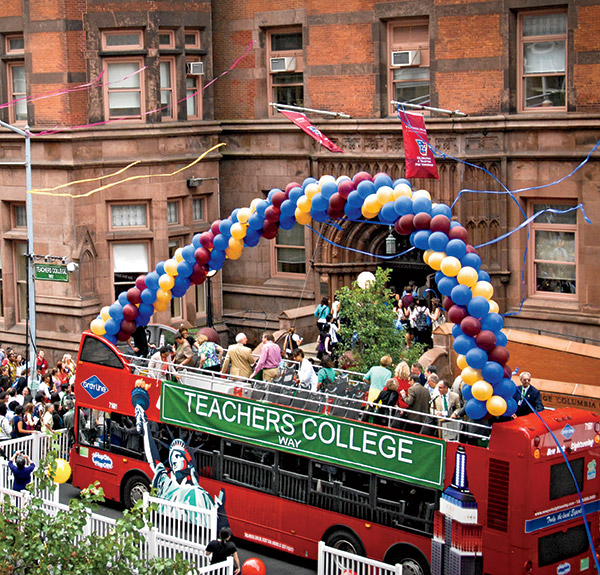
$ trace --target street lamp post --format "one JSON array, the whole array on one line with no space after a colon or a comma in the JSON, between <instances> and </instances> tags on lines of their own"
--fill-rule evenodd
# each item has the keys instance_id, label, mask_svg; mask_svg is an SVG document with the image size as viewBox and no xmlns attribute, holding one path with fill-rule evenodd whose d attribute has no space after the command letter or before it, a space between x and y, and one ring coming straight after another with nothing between
<instances>
[{"instance_id":1,"label":"street lamp post","mask_svg":"<svg viewBox=\"0 0 600 575\"><path fill-rule=\"evenodd\" d=\"M31 135L29 126L25 126L23 130L0 120L0 125L25 138L25 162L24 162L26 173L26 213L27 235L27 320L28 326L26 333L27 352L26 357L27 365L30 369L30 382L36 381L37 372L36 357L36 324L35 291L33 260L34 249L33 248L33 216L32 195L30 192L32 188L31 161L31 143L30 139Z\"/></svg>"}]
</instances>

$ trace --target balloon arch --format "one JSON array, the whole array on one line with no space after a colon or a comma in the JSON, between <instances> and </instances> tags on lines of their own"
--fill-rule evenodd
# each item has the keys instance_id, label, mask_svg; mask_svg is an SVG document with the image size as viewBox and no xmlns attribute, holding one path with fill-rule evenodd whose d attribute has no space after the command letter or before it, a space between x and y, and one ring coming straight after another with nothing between
<instances>
[{"instance_id":1,"label":"balloon arch","mask_svg":"<svg viewBox=\"0 0 600 575\"><path fill-rule=\"evenodd\" d=\"M392 180L386 173L372 176L363 171L353 176L308 178L301 184L291 182L284 190L273 188L266 199L255 198L248 207L236 208L228 218L213 222L209 230L195 235L191 243L177 250L173 258L157 263L155 270L137 278L134 287L122 293L112 305L104 307L90 326L92 332L114 343L128 339L137 328L148 324L154 312L167 310L172 297L182 297L191 286L204 283L209 271L222 269L226 259L234 260L241 257L243 248L256 246L261 238L274 239L280 229L290 230L296 224L307 225L313 220L320 222L345 218L355 222L363 218L394 226L398 234L409 235L411 245L423 251L423 259L436 273L435 279L450 321L454 323L452 331L454 348L461 373L467 415L475 420L487 416L511 416L518 406L513 398L516 389L508 365L507 339L502 330L504 321L494 300L489 274L481 268L481 259L468 241L467 231L459 222L451 220L451 207L433 202L427 190L413 190L407 179Z\"/></svg>"}]
</instances>

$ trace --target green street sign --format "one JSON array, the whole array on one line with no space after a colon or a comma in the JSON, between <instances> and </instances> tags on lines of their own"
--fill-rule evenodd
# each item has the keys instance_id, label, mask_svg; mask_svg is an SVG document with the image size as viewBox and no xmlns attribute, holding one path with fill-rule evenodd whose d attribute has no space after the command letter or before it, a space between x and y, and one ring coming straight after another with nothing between
<instances>
[{"instance_id":1,"label":"green street sign","mask_svg":"<svg viewBox=\"0 0 600 575\"><path fill-rule=\"evenodd\" d=\"M69 282L69 276L66 265L59 264L35 263L34 266L34 280Z\"/></svg>"},{"instance_id":2,"label":"green street sign","mask_svg":"<svg viewBox=\"0 0 600 575\"><path fill-rule=\"evenodd\" d=\"M439 439L414 435L391 429L386 429L319 413L301 411L230 395L224 395L163 380L161 396L161 421L228 438L309 457L334 465L341 465L378 474L432 488L443 489L445 454L445 442Z\"/></svg>"}]
</instances>

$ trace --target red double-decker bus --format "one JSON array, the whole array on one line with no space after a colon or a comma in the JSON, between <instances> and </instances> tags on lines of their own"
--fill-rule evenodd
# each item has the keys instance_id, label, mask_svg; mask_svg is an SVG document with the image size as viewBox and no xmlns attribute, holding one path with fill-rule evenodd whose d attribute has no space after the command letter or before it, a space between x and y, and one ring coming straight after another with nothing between
<instances>
[{"instance_id":1,"label":"red double-decker bus","mask_svg":"<svg viewBox=\"0 0 600 575\"><path fill-rule=\"evenodd\" d=\"M164 380L90 331L82 336L77 366L75 389L77 410L75 444L70 452L74 486L82 488L98 479L107 498L130 505L153 485L163 498L218 509L220 524L229 523L236 537L316 560L318 542L391 563L401 563L408 574L542 574L593 573L600 539L599 510L600 415L575 409L548 411L493 425L486 447L360 422L350 400L328 402L324 411L318 394L295 388L273 389L260 382L227 379L215 374L188 371L173 381Z\"/></svg>"}]
</instances>

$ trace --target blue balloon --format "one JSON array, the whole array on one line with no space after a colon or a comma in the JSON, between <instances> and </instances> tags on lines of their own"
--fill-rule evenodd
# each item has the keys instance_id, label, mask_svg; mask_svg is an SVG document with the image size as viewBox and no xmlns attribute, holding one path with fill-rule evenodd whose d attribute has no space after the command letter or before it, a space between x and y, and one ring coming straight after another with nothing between
<instances>
[{"instance_id":1,"label":"blue balloon","mask_svg":"<svg viewBox=\"0 0 600 575\"><path fill-rule=\"evenodd\" d=\"M497 346L506 347L508 341L507 337L505 333L501 331L497 332L496 333L496 344Z\"/></svg>"},{"instance_id":2,"label":"blue balloon","mask_svg":"<svg viewBox=\"0 0 600 575\"><path fill-rule=\"evenodd\" d=\"M280 207L281 213L281 219L293 217L295 213L296 206L293 202L287 199L282 202Z\"/></svg>"},{"instance_id":3,"label":"blue balloon","mask_svg":"<svg viewBox=\"0 0 600 575\"><path fill-rule=\"evenodd\" d=\"M425 212L426 213L430 213L432 208L432 202L429 198L425 197L418 197L413 200L413 213L416 214Z\"/></svg>"},{"instance_id":4,"label":"blue balloon","mask_svg":"<svg viewBox=\"0 0 600 575\"><path fill-rule=\"evenodd\" d=\"M232 220L228 219L221 220L219 226L220 233L226 236L231 236L230 231L231 227L233 224Z\"/></svg>"},{"instance_id":5,"label":"blue balloon","mask_svg":"<svg viewBox=\"0 0 600 575\"><path fill-rule=\"evenodd\" d=\"M281 217L279 224L280 228L284 230L290 230L295 226L296 222L296 220L294 216L290 216L292 217Z\"/></svg>"},{"instance_id":6,"label":"blue balloon","mask_svg":"<svg viewBox=\"0 0 600 575\"><path fill-rule=\"evenodd\" d=\"M311 206L311 215L313 210L318 211L323 211L328 209L329 203L328 199L322 195L322 194L318 193L313 196Z\"/></svg>"},{"instance_id":7,"label":"blue balloon","mask_svg":"<svg viewBox=\"0 0 600 575\"><path fill-rule=\"evenodd\" d=\"M455 277L447 277L441 272L443 276L437 283L437 287L441 294L445 296L450 297L453 290L458 284L458 283Z\"/></svg>"},{"instance_id":8,"label":"blue balloon","mask_svg":"<svg viewBox=\"0 0 600 575\"><path fill-rule=\"evenodd\" d=\"M402 217L402 216L413 213L413 202L411 198L407 196L399 196L394 202L394 208L398 216Z\"/></svg>"},{"instance_id":9,"label":"blue balloon","mask_svg":"<svg viewBox=\"0 0 600 575\"><path fill-rule=\"evenodd\" d=\"M471 349L467 352L465 356L467 363L471 368L476 369L481 369L485 366L488 361L488 357L487 353L483 350L477 347Z\"/></svg>"},{"instance_id":10,"label":"blue balloon","mask_svg":"<svg viewBox=\"0 0 600 575\"><path fill-rule=\"evenodd\" d=\"M321 183L320 191L321 195L328 200L330 199L332 195L338 191L337 183L329 181Z\"/></svg>"},{"instance_id":11,"label":"blue balloon","mask_svg":"<svg viewBox=\"0 0 600 575\"><path fill-rule=\"evenodd\" d=\"M352 206L347 203L344 208L344 211L349 220L357 220L361 219L362 214L361 209L360 207L356 207Z\"/></svg>"},{"instance_id":12,"label":"blue balloon","mask_svg":"<svg viewBox=\"0 0 600 575\"><path fill-rule=\"evenodd\" d=\"M188 244L182 248L182 252L181 253L184 260L191 264L192 264L192 267L196 261L194 256L197 248L194 247L193 244Z\"/></svg>"},{"instance_id":13,"label":"blue balloon","mask_svg":"<svg viewBox=\"0 0 600 575\"><path fill-rule=\"evenodd\" d=\"M447 244L448 244L448 236L444 232L436 231L431 234L428 241L429 245L429 248L437 252L444 252Z\"/></svg>"},{"instance_id":14,"label":"blue balloon","mask_svg":"<svg viewBox=\"0 0 600 575\"><path fill-rule=\"evenodd\" d=\"M487 409L486 402L480 401L474 398L473 398L466 402L465 406L465 410L468 417L474 420L478 420L483 418L487 413Z\"/></svg>"},{"instance_id":15,"label":"blue balloon","mask_svg":"<svg viewBox=\"0 0 600 575\"><path fill-rule=\"evenodd\" d=\"M436 286L439 282L439 281L446 277L444 273L440 270L438 271L437 271L434 278L436 283Z\"/></svg>"},{"instance_id":16,"label":"blue balloon","mask_svg":"<svg viewBox=\"0 0 600 575\"><path fill-rule=\"evenodd\" d=\"M171 293L173 297L177 297L180 298L184 296L187 290L179 286L173 286L172 290L171 288Z\"/></svg>"},{"instance_id":17,"label":"blue balloon","mask_svg":"<svg viewBox=\"0 0 600 575\"><path fill-rule=\"evenodd\" d=\"M154 311L154 307L150 304L142 302L139 306L139 313L144 315L151 316L153 315Z\"/></svg>"},{"instance_id":18,"label":"blue balloon","mask_svg":"<svg viewBox=\"0 0 600 575\"><path fill-rule=\"evenodd\" d=\"M147 288L141 292L141 299L143 303L149 304L153 304L156 300L156 290Z\"/></svg>"},{"instance_id":19,"label":"blue balloon","mask_svg":"<svg viewBox=\"0 0 600 575\"><path fill-rule=\"evenodd\" d=\"M183 277L179 274L175 279L174 286L172 287L180 289L178 288L184 288L186 291L191 285L191 280L187 277Z\"/></svg>"},{"instance_id":20,"label":"blue balloon","mask_svg":"<svg viewBox=\"0 0 600 575\"><path fill-rule=\"evenodd\" d=\"M478 276L478 280L481 281L486 281L490 282L491 280L491 278L488 272L484 270L479 270Z\"/></svg>"},{"instance_id":21,"label":"blue balloon","mask_svg":"<svg viewBox=\"0 0 600 575\"><path fill-rule=\"evenodd\" d=\"M108 341L114 345L118 344L117 343L117 340L116 335L110 334L109 335L108 333L103 336L106 341Z\"/></svg>"},{"instance_id":22,"label":"blue balloon","mask_svg":"<svg viewBox=\"0 0 600 575\"><path fill-rule=\"evenodd\" d=\"M303 195L304 195L304 190L300 187L295 187L290 190L290 191L288 195L288 199L295 204L297 204L298 199Z\"/></svg>"},{"instance_id":23,"label":"blue balloon","mask_svg":"<svg viewBox=\"0 0 600 575\"><path fill-rule=\"evenodd\" d=\"M508 398L507 400L506 398L507 407L505 412L503 415L506 417L510 417L516 413L518 406L517 402L512 398Z\"/></svg>"},{"instance_id":24,"label":"blue balloon","mask_svg":"<svg viewBox=\"0 0 600 575\"><path fill-rule=\"evenodd\" d=\"M461 389L464 401L466 402L472 399L473 399L471 385L465 384L464 383Z\"/></svg>"},{"instance_id":25,"label":"blue balloon","mask_svg":"<svg viewBox=\"0 0 600 575\"><path fill-rule=\"evenodd\" d=\"M197 249L200 247L201 247L200 238L201 233L198 233L193 236L192 243L192 244L196 250Z\"/></svg>"},{"instance_id":26,"label":"blue balloon","mask_svg":"<svg viewBox=\"0 0 600 575\"><path fill-rule=\"evenodd\" d=\"M459 260L466 255L466 244L461 240L457 239L453 239L448 242L445 250L447 255L455 257Z\"/></svg>"},{"instance_id":27,"label":"blue balloon","mask_svg":"<svg viewBox=\"0 0 600 575\"><path fill-rule=\"evenodd\" d=\"M354 190L348 195L347 201L345 205L354 208L360 209L364 203L364 199L361 196L358 191Z\"/></svg>"},{"instance_id":28,"label":"blue balloon","mask_svg":"<svg viewBox=\"0 0 600 575\"><path fill-rule=\"evenodd\" d=\"M116 335L120 330L120 321L122 320L117 320L112 317L105 321L105 326L104 326L107 334L110 335Z\"/></svg>"},{"instance_id":29,"label":"blue balloon","mask_svg":"<svg viewBox=\"0 0 600 575\"><path fill-rule=\"evenodd\" d=\"M159 282L158 284L159 277L158 273L154 271L147 273L146 276L145 281L147 288L153 290L157 290L159 287Z\"/></svg>"},{"instance_id":30,"label":"blue balloon","mask_svg":"<svg viewBox=\"0 0 600 575\"><path fill-rule=\"evenodd\" d=\"M184 260L177 264L178 278L180 277L183 278L187 278L192 274L193 270L193 265L188 262Z\"/></svg>"},{"instance_id":31,"label":"blue balloon","mask_svg":"<svg viewBox=\"0 0 600 575\"><path fill-rule=\"evenodd\" d=\"M284 191L278 188L272 188L268 193L267 198L270 203L272 203L272 198L275 193L279 192L283 192Z\"/></svg>"},{"instance_id":32,"label":"blue balloon","mask_svg":"<svg viewBox=\"0 0 600 575\"><path fill-rule=\"evenodd\" d=\"M229 238L223 235L223 234L219 234L215 236L213 241L214 249L220 250L224 250L228 248L229 244Z\"/></svg>"},{"instance_id":33,"label":"blue balloon","mask_svg":"<svg viewBox=\"0 0 600 575\"><path fill-rule=\"evenodd\" d=\"M499 331L503 328L504 324L504 319L500 314L496 313L488 313L481 321L481 329L491 331L495 333Z\"/></svg>"},{"instance_id":34,"label":"blue balloon","mask_svg":"<svg viewBox=\"0 0 600 575\"><path fill-rule=\"evenodd\" d=\"M237 215L239 211L239 208L237 208L233 210L230 216L231 220L233 223L237 223L238 222L238 218Z\"/></svg>"},{"instance_id":35,"label":"blue balloon","mask_svg":"<svg viewBox=\"0 0 600 575\"><path fill-rule=\"evenodd\" d=\"M400 179L396 179L393 183L393 185L394 189L397 185L402 184L408 185L412 190L412 186L411 183L408 179L404 178L398 178Z\"/></svg>"},{"instance_id":36,"label":"blue balloon","mask_svg":"<svg viewBox=\"0 0 600 575\"><path fill-rule=\"evenodd\" d=\"M155 270L158 276L159 277L165 273L164 266L165 261L159 261L156 265L156 266ZM148 286L147 282L146 285Z\"/></svg>"},{"instance_id":37,"label":"blue balloon","mask_svg":"<svg viewBox=\"0 0 600 575\"><path fill-rule=\"evenodd\" d=\"M323 222L327 221L328 217L327 211L325 210L316 210L313 208L315 207L311 208L311 215L312 219L318 222Z\"/></svg>"},{"instance_id":38,"label":"blue balloon","mask_svg":"<svg viewBox=\"0 0 600 575\"><path fill-rule=\"evenodd\" d=\"M308 177L303 181L302 185L302 189L305 190L306 186L312 183L318 183L318 180L313 177Z\"/></svg>"},{"instance_id":39,"label":"blue balloon","mask_svg":"<svg viewBox=\"0 0 600 575\"><path fill-rule=\"evenodd\" d=\"M211 256L209 260L208 264L211 269L220 269L225 261L226 257L225 251L214 249L211 252Z\"/></svg>"},{"instance_id":40,"label":"blue balloon","mask_svg":"<svg viewBox=\"0 0 600 575\"><path fill-rule=\"evenodd\" d=\"M461 226L460 222L456 221L452 220L454 221L451 221L451 226L450 224L451 229L455 227L457 227Z\"/></svg>"},{"instance_id":41,"label":"blue balloon","mask_svg":"<svg viewBox=\"0 0 600 575\"><path fill-rule=\"evenodd\" d=\"M249 229L254 230L258 230L262 229L264 222L264 216L262 216L256 212L249 217L248 224Z\"/></svg>"},{"instance_id":42,"label":"blue balloon","mask_svg":"<svg viewBox=\"0 0 600 575\"><path fill-rule=\"evenodd\" d=\"M489 301L482 296L476 296L471 299L467 305L467 309L469 314L479 319L484 317L485 315L489 313Z\"/></svg>"},{"instance_id":43,"label":"blue balloon","mask_svg":"<svg viewBox=\"0 0 600 575\"><path fill-rule=\"evenodd\" d=\"M455 339L461 335L464 335L460 327L460 324L454 324L452 328L452 335Z\"/></svg>"},{"instance_id":44,"label":"blue balloon","mask_svg":"<svg viewBox=\"0 0 600 575\"><path fill-rule=\"evenodd\" d=\"M509 378L504 377L498 384L494 386L494 393L501 396L506 399L513 397L517 391L517 387L515 383Z\"/></svg>"},{"instance_id":45,"label":"blue balloon","mask_svg":"<svg viewBox=\"0 0 600 575\"><path fill-rule=\"evenodd\" d=\"M419 230L414 233L414 246L419 249L424 250L428 249L429 245L428 241L431 234L430 230Z\"/></svg>"},{"instance_id":46,"label":"blue balloon","mask_svg":"<svg viewBox=\"0 0 600 575\"><path fill-rule=\"evenodd\" d=\"M374 183L368 180L362 180L358 185L355 191L357 191L360 196L363 200L370 195L375 193L376 191Z\"/></svg>"},{"instance_id":47,"label":"blue balloon","mask_svg":"<svg viewBox=\"0 0 600 575\"><path fill-rule=\"evenodd\" d=\"M438 215L443 215L449 218L453 217L452 216L452 212L451 208L447 205L443 203L440 203L432 207L431 214L432 218Z\"/></svg>"},{"instance_id":48,"label":"blue balloon","mask_svg":"<svg viewBox=\"0 0 600 575\"><path fill-rule=\"evenodd\" d=\"M504 376L504 369L502 365L494 361L487 361L481 369L483 379L487 381L493 385L497 384L501 382ZM499 395L495 387L494 392L495 394Z\"/></svg>"},{"instance_id":49,"label":"blue balloon","mask_svg":"<svg viewBox=\"0 0 600 575\"><path fill-rule=\"evenodd\" d=\"M125 292L121 292L118 296L118 301L120 305L124 307L126 305L128 305L129 301L127 297L127 291L123 291Z\"/></svg>"},{"instance_id":50,"label":"blue balloon","mask_svg":"<svg viewBox=\"0 0 600 575\"><path fill-rule=\"evenodd\" d=\"M392 224L399 218L394 208L394 202L390 201L385 204L381 209L379 213L379 218L381 222L388 224Z\"/></svg>"},{"instance_id":51,"label":"blue balloon","mask_svg":"<svg viewBox=\"0 0 600 575\"><path fill-rule=\"evenodd\" d=\"M375 188L376 190L382 187L383 186L393 187L393 182L390 176L386 174L380 174L375 178L374 182Z\"/></svg>"},{"instance_id":52,"label":"blue balloon","mask_svg":"<svg viewBox=\"0 0 600 575\"><path fill-rule=\"evenodd\" d=\"M465 306L471 301L472 297L472 290L467 286L461 284L457 284L452 290L450 296L452 300L455 304Z\"/></svg>"},{"instance_id":53,"label":"blue balloon","mask_svg":"<svg viewBox=\"0 0 600 575\"><path fill-rule=\"evenodd\" d=\"M151 318L151 316L139 313L135 320L137 326L145 327L149 322Z\"/></svg>"},{"instance_id":54,"label":"blue balloon","mask_svg":"<svg viewBox=\"0 0 600 575\"><path fill-rule=\"evenodd\" d=\"M475 269L475 270L479 270L481 263L481 258L477 254L473 253L466 253L460 260L463 267L471 267Z\"/></svg>"},{"instance_id":55,"label":"blue balloon","mask_svg":"<svg viewBox=\"0 0 600 575\"><path fill-rule=\"evenodd\" d=\"M259 202L257 202L255 210L255 214L257 214L262 218L264 218L264 214L266 209L270 204L266 200L262 200Z\"/></svg>"},{"instance_id":56,"label":"blue balloon","mask_svg":"<svg viewBox=\"0 0 600 575\"><path fill-rule=\"evenodd\" d=\"M258 235L254 234L250 235L251 234L247 234L244 238L244 243L246 247L255 247L260 242L261 234L259 233Z\"/></svg>"},{"instance_id":57,"label":"blue balloon","mask_svg":"<svg viewBox=\"0 0 600 575\"><path fill-rule=\"evenodd\" d=\"M456 353L466 356L467 352L472 349L476 347L476 343L474 338L467 336L463 334L455 338L454 337L453 348Z\"/></svg>"}]
</instances>

